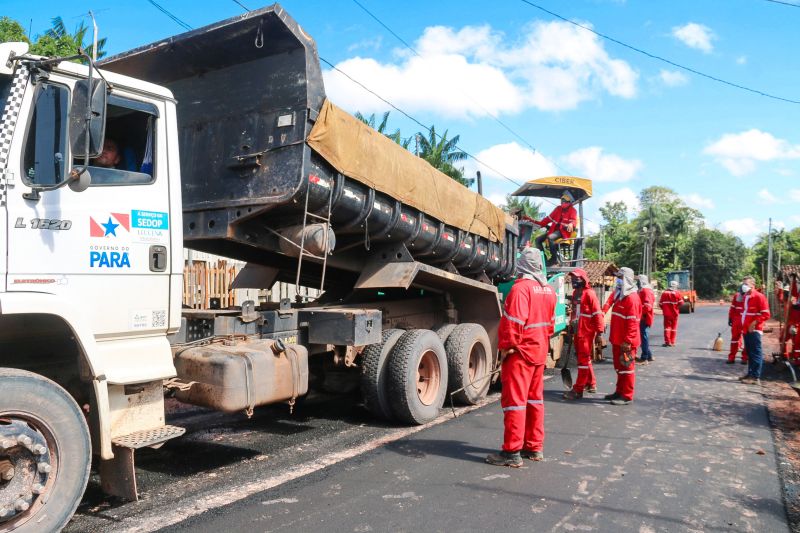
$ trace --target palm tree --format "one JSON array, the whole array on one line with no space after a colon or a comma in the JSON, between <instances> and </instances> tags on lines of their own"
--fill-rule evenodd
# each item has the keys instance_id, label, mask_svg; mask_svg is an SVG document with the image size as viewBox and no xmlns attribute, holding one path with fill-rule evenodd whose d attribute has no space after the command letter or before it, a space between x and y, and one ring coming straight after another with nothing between
<instances>
[{"instance_id":1,"label":"palm tree","mask_svg":"<svg viewBox=\"0 0 800 533\"><path fill-rule=\"evenodd\" d=\"M387 133L386 129L388 125L389 111L387 111L383 114L381 122L376 127L376 117L375 112L368 117L365 117L361 112L356 111L354 115L358 120L369 126L392 140L407 150L411 141L410 137L406 139L402 139L399 128L392 133Z\"/></svg>"},{"instance_id":2,"label":"palm tree","mask_svg":"<svg viewBox=\"0 0 800 533\"><path fill-rule=\"evenodd\" d=\"M38 36L36 41L31 47L31 52L37 54L52 57L61 57L74 55L78 52L79 48L84 48L89 55L92 55L93 44L85 45L84 40L86 39L89 28L83 20L76 29L74 33L71 33L67 30L62 17L56 17L52 19L51 26L43 35ZM97 58L100 59L106 55L104 49L106 42L106 38L98 39L97 48Z\"/></svg>"},{"instance_id":3,"label":"palm tree","mask_svg":"<svg viewBox=\"0 0 800 533\"><path fill-rule=\"evenodd\" d=\"M438 136L435 131L435 127L433 125L429 130L427 138L423 133L418 133L416 137L418 144L418 155L429 163L435 168L462 184L468 187L474 182L474 179L465 179L463 176L463 168L456 168L455 163L465 160L468 156L465 152L461 151L457 146L460 136L456 135L451 139L447 139L448 133L447 129L443 136Z\"/></svg>"},{"instance_id":4,"label":"palm tree","mask_svg":"<svg viewBox=\"0 0 800 533\"><path fill-rule=\"evenodd\" d=\"M511 213L517 212L523 215L525 215L535 220L540 220L545 214L541 209L541 203L535 203L528 197L523 197L508 195L506 195L506 204L502 207L506 212Z\"/></svg>"}]
</instances>

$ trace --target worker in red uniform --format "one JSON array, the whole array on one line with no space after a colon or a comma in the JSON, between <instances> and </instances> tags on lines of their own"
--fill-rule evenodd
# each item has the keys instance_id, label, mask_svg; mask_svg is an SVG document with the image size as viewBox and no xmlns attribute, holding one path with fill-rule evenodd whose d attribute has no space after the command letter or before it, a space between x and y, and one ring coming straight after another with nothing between
<instances>
[{"instance_id":1,"label":"worker in red uniform","mask_svg":"<svg viewBox=\"0 0 800 533\"><path fill-rule=\"evenodd\" d=\"M664 347L671 347L675 345L677 335L679 310L683 302L682 296L678 290L678 282L674 280L669 283L669 288L662 292L659 301L659 306L663 312L664 336Z\"/></svg>"},{"instance_id":2,"label":"worker in red uniform","mask_svg":"<svg viewBox=\"0 0 800 533\"><path fill-rule=\"evenodd\" d=\"M571 323L574 334L573 343L577 355L578 375L572 389L563 394L566 400L576 400L583 397L583 391L591 393L596 392L596 379L592 365L592 358L595 346L598 342L602 342L600 336L605 329L604 314L601 310L599 301L595 293L592 289L588 275L583 269L577 268L570 275L573 290Z\"/></svg>"},{"instance_id":3,"label":"worker in red uniform","mask_svg":"<svg viewBox=\"0 0 800 533\"><path fill-rule=\"evenodd\" d=\"M649 330L653 323L655 296L648 279L647 275L641 274L637 278L638 293L642 304L642 313L640 319L640 325L641 353L640 358L636 360L642 364L648 364L653 361L653 358L649 343Z\"/></svg>"},{"instance_id":4,"label":"worker in red uniform","mask_svg":"<svg viewBox=\"0 0 800 533\"><path fill-rule=\"evenodd\" d=\"M498 333L500 354L502 359L501 376L502 381L501 404L504 416L504 438L501 452L486 456L486 462L500 466L521 467L523 457L535 461L543 460L544 418L543 383L545 364L551 336L554 330L554 317L556 302L556 294L548 284L543 272L541 251L533 248L525 248L518 259L517 270L519 277L514 284L506 299Z\"/></svg>"},{"instance_id":5,"label":"worker in red uniform","mask_svg":"<svg viewBox=\"0 0 800 533\"><path fill-rule=\"evenodd\" d=\"M729 316L728 323L731 328L731 335L730 350L728 355L727 364L734 364L738 352L741 347L742 350L741 363L746 365L748 361L747 351L742 344L742 315L745 295L742 293L741 288L733 295L729 312Z\"/></svg>"},{"instance_id":6,"label":"worker in red uniform","mask_svg":"<svg viewBox=\"0 0 800 533\"><path fill-rule=\"evenodd\" d=\"M751 275L743 279L741 290L744 295L743 310L741 320L745 346L748 354L748 373L740 378L741 383L752 384L760 384L763 361L761 337L763 333L764 323L771 317L767 300L764 294L755 289L755 280Z\"/></svg>"},{"instance_id":7,"label":"worker in red uniform","mask_svg":"<svg viewBox=\"0 0 800 533\"><path fill-rule=\"evenodd\" d=\"M642 307L635 282L633 272L630 268L624 267L616 275L616 288L614 292L609 340L612 345L614 367L617 374L616 392L605 396L614 405L627 405L633 401L635 384L635 354L640 342L640 335L639 324L642 311Z\"/></svg>"},{"instance_id":8,"label":"worker in red uniform","mask_svg":"<svg viewBox=\"0 0 800 533\"><path fill-rule=\"evenodd\" d=\"M785 297L781 289L781 300L788 297L788 314L786 320L786 326L787 330L784 343L784 357L796 366L800 365L800 296L796 279L794 277L789 285ZM791 348L789 348L789 341L791 338Z\"/></svg>"},{"instance_id":9,"label":"worker in red uniform","mask_svg":"<svg viewBox=\"0 0 800 533\"><path fill-rule=\"evenodd\" d=\"M546 227L546 231L535 240L536 247L544 253L544 241L547 240L549 244L550 258L547 263L549 265L555 264L558 260L558 246L555 242L559 239L570 237L575 228L578 219L576 209L573 207L574 199L573 195L568 191L564 191L560 199L561 203L551 213L551 214L540 221L532 221L540 226Z\"/></svg>"}]
</instances>

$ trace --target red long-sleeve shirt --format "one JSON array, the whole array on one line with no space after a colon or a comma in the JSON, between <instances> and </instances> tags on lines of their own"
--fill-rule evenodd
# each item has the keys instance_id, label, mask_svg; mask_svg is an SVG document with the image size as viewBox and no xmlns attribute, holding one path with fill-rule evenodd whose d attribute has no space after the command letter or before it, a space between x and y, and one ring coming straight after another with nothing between
<instances>
[{"instance_id":1,"label":"red long-sleeve shirt","mask_svg":"<svg viewBox=\"0 0 800 533\"><path fill-rule=\"evenodd\" d=\"M576 334L580 338L592 337L603 332L605 327L604 313L601 309L599 301L594 291L588 286L582 290L581 298L579 304L573 307L573 319L578 321Z\"/></svg>"},{"instance_id":2,"label":"red long-sleeve shirt","mask_svg":"<svg viewBox=\"0 0 800 533\"><path fill-rule=\"evenodd\" d=\"M741 319L743 310L744 302L744 296L740 292L736 292L732 298L728 316L730 321L735 324L741 324Z\"/></svg>"},{"instance_id":3,"label":"red long-sleeve shirt","mask_svg":"<svg viewBox=\"0 0 800 533\"><path fill-rule=\"evenodd\" d=\"M645 287L638 291L642 307L641 321L648 327L652 326L653 322L655 297L653 290L648 287Z\"/></svg>"},{"instance_id":4,"label":"red long-sleeve shirt","mask_svg":"<svg viewBox=\"0 0 800 533\"><path fill-rule=\"evenodd\" d=\"M637 292L633 292L627 296L614 302L612 309L611 325L609 339L612 344L617 345L628 343L635 347L640 346L640 336L639 323L642 310L642 306L641 301Z\"/></svg>"},{"instance_id":5,"label":"red long-sleeve shirt","mask_svg":"<svg viewBox=\"0 0 800 533\"><path fill-rule=\"evenodd\" d=\"M498 333L499 339L498 347L502 350L514 349L519 352L524 359L533 364L545 364L550 344L550 338L554 331L554 316L556 301L556 294L549 285L541 286L536 280L520 278L514 284L506 299Z\"/></svg>"},{"instance_id":6,"label":"red long-sleeve shirt","mask_svg":"<svg viewBox=\"0 0 800 533\"><path fill-rule=\"evenodd\" d=\"M752 288L749 292L744 295L743 310L741 318L743 331L748 332L750 324L756 322L755 330L759 331L763 331L763 325L771 316L767 300L764 294Z\"/></svg>"},{"instance_id":7,"label":"red long-sleeve shirt","mask_svg":"<svg viewBox=\"0 0 800 533\"><path fill-rule=\"evenodd\" d=\"M665 317L676 318L679 314L679 309L683 302L683 298L679 291L668 289L663 291L659 300L659 305Z\"/></svg>"},{"instance_id":8,"label":"red long-sleeve shirt","mask_svg":"<svg viewBox=\"0 0 800 533\"><path fill-rule=\"evenodd\" d=\"M578 217L576 209L572 206L563 207L559 205L546 217L540 221L540 225L544 226L548 226L547 234L549 235L559 231L562 237L568 237L569 233L566 229L568 225L572 225L574 229Z\"/></svg>"}]
</instances>

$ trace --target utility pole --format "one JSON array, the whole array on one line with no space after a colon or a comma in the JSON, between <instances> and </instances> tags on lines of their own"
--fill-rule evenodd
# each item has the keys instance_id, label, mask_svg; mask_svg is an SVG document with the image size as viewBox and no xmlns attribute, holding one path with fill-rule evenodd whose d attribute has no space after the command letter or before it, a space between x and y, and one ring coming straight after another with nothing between
<instances>
[{"instance_id":1,"label":"utility pole","mask_svg":"<svg viewBox=\"0 0 800 533\"><path fill-rule=\"evenodd\" d=\"M764 288L766 293L769 297L770 306L772 309L774 291L772 289L772 285L771 281L772 277L772 258L773 252L772 229L772 221L770 217L769 221L768 232L768 247L767 270L765 280L765 286Z\"/></svg>"},{"instance_id":2,"label":"utility pole","mask_svg":"<svg viewBox=\"0 0 800 533\"><path fill-rule=\"evenodd\" d=\"M599 259L604 261L605 255L605 237L604 228L601 224L600 228L599 243Z\"/></svg>"},{"instance_id":3,"label":"utility pole","mask_svg":"<svg viewBox=\"0 0 800 533\"><path fill-rule=\"evenodd\" d=\"M482 196L483 196L482 180L482 176L480 171L476 172L478 194Z\"/></svg>"}]
</instances>

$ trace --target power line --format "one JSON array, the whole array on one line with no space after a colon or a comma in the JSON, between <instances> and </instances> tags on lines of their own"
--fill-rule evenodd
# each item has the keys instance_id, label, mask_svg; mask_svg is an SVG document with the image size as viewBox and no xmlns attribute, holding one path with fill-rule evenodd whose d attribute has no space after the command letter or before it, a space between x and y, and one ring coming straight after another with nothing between
<instances>
[{"instance_id":1,"label":"power line","mask_svg":"<svg viewBox=\"0 0 800 533\"><path fill-rule=\"evenodd\" d=\"M532 2L528 0L521 0L521 2L561 20L590 32L604 39L656 60L660 61L675 67L722 84L772 99L794 104L800 104L800 100L795 100L779 96L722 79L712 75L691 68L625 43L619 40L597 31L592 28L569 19ZM776 0L767 0L779 3L786 3Z\"/></svg>"},{"instance_id":2,"label":"power line","mask_svg":"<svg viewBox=\"0 0 800 533\"><path fill-rule=\"evenodd\" d=\"M176 16L160 5L154 0L148 0L148 2L175 22L181 26L188 31L190 31L193 29L191 26L184 22Z\"/></svg>"},{"instance_id":3,"label":"power line","mask_svg":"<svg viewBox=\"0 0 800 533\"><path fill-rule=\"evenodd\" d=\"M778 4L780 4L793 7L800 7L800 4L797 4L783 1L779 0L766 0L766 1Z\"/></svg>"},{"instance_id":4,"label":"power line","mask_svg":"<svg viewBox=\"0 0 800 533\"><path fill-rule=\"evenodd\" d=\"M245 11L249 12L252 11L240 2L241 1L236 0L231 0L235 3L244 9Z\"/></svg>"}]
</instances>

